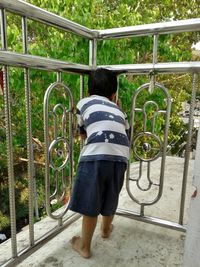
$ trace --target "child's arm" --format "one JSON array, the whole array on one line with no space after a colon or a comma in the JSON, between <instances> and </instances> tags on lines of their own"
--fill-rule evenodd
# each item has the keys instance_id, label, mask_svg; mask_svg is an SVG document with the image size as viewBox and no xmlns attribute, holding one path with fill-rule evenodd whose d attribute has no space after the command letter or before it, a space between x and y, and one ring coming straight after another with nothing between
<instances>
[{"instance_id":1,"label":"child's arm","mask_svg":"<svg viewBox=\"0 0 200 267\"><path fill-rule=\"evenodd\" d=\"M126 133L128 137L129 141L130 139L131 131L129 123L127 114L124 112L125 118L125 127Z\"/></svg>"},{"instance_id":2,"label":"child's arm","mask_svg":"<svg viewBox=\"0 0 200 267\"><path fill-rule=\"evenodd\" d=\"M87 137L86 132L85 134L81 134L79 135L82 141L83 140L84 141Z\"/></svg>"},{"instance_id":3,"label":"child's arm","mask_svg":"<svg viewBox=\"0 0 200 267\"><path fill-rule=\"evenodd\" d=\"M76 111L77 119L77 132L79 136L80 136L82 140L84 140L88 137L87 136L84 125L82 117L78 108L77 109L77 113Z\"/></svg>"},{"instance_id":4,"label":"child's arm","mask_svg":"<svg viewBox=\"0 0 200 267\"><path fill-rule=\"evenodd\" d=\"M130 127L127 114L123 111L120 99L118 99L116 103L120 109L124 114L125 118L125 127L126 133L128 137L129 141L130 139Z\"/></svg>"}]
</instances>

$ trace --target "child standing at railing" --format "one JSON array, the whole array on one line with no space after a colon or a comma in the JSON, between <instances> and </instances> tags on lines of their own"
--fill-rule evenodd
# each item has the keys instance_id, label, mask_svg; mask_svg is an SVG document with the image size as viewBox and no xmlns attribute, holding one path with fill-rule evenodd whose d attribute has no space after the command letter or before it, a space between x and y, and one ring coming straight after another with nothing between
<instances>
[{"instance_id":1,"label":"child standing at railing","mask_svg":"<svg viewBox=\"0 0 200 267\"><path fill-rule=\"evenodd\" d=\"M81 152L75 181L70 202L70 210L83 214L82 227L82 232L81 236L74 236L71 240L72 248L85 258L89 258L91 254L90 248L93 235L96 226L98 214L102 214L101 234L102 238L108 238L112 230L112 222L118 203L118 199L124 180L124 174L126 170L129 151L129 142L126 133L128 126L125 115L113 100L114 100L117 89L117 78L114 73L106 69L97 69L96 71L92 71L89 77L88 84L88 91L90 96L80 100L77 106L78 129L80 134L85 140L85 144Z\"/></svg>"}]
</instances>

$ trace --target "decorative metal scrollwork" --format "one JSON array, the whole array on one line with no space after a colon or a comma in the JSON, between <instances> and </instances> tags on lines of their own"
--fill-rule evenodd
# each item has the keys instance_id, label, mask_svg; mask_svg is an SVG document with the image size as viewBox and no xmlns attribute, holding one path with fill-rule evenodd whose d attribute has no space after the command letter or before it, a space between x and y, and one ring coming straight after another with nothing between
<instances>
[{"instance_id":1,"label":"decorative metal scrollwork","mask_svg":"<svg viewBox=\"0 0 200 267\"><path fill-rule=\"evenodd\" d=\"M152 161L158 158L160 155L161 150L162 146L161 142L158 136L149 132L141 132L135 136L132 147L135 155L138 160L145 161Z\"/></svg>"},{"instance_id":2,"label":"decorative metal scrollwork","mask_svg":"<svg viewBox=\"0 0 200 267\"><path fill-rule=\"evenodd\" d=\"M165 101L165 105L161 104L160 98L158 102L154 101L148 99L153 94L149 90L150 82L139 87L135 92L132 98L132 104L130 124L131 126L130 151L130 158L133 158L139 161L139 173L135 175L134 170L130 173L130 164L129 162L127 173L127 177L126 181L127 191L132 200L139 204L141 207L141 214L143 214L144 206L148 205L152 205L156 203L161 197L163 188L164 172L166 152L167 147L168 131L170 114L171 104L171 99L167 89L162 85L158 83L155 83L154 87L162 93L163 97L163 101ZM134 182L136 186L137 190L145 192L150 190L153 186L157 188L157 196L151 201L143 199L141 200L136 197L132 191L130 183ZM161 156L161 164L159 182L153 182L154 179L151 176L151 162L159 158ZM162 116L163 123L162 127L163 131L163 134L161 134L156 131L156 121L158 116ZM141 96L144 91L147 96L147 100L142 107L136 106L137 99ZM139 114L141 126L138 132L137 128L136 114ZM147 166L146 171L146 179L143 174L144 168L144 163ZM141 181L145 179L145 183L143 185Z\"/></svg>"},{"instance_id":3,"label":"decorative metal scrollwork","mask_svg":"<svg viewBox=\"0 0 200 267\"><path fill-rule=\"evenodd\" d=\"M69 144L65 138L61 137L60 137L55 140L52 141L49 147L49 153L50 167L56 171L61 171L66 165L69 159L69 150L70 152ZM61 159L62 163L58 162L61 160L58 159Z\"/></svg>"},{"instance_id":4,"label":"decorative metal scrollwork","mask_svg":"<svg viewBox=\"0 0 200 267\"><path fill-rule=\"evenodd\" d=\"M45 94L44 101L44 128L45 150L45 177L46 199L46 207L47 213L51 218L56 219L61 219L68 210L68 202L64 205L64 209L59 213L53 213L51 209L51 204L53 200L58 201L61 203L66 202L65 200L67 191L71 186L73 165L72 153L73 137L72 130L73 100L72 95L70 90L67 86L60 82L55 82L48 87ZM57 101L56 94L60 95ZM60 101L63 103L54 103ZM67 175L65 174L67 169ZM54 191L52 193L52 187Z\"/></svg>"}]
</instances>

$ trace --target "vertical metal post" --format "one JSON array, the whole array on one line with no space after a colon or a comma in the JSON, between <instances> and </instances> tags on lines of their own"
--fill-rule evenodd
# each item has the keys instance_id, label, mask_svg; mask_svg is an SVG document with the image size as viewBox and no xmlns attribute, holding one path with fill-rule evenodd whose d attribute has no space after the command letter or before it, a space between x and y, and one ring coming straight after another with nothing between
<instances>
[{"instance_id":1,"label":"vertical metal post","mask_svg":"<svg viewBox=\"0 0 200 267\"><path fill-rule=\"evenodd\" d=\"M34 208L34 203L33 194L34 190L33 171L34 166L33 163L34 160L33 155L32 132L31 113L31 106L30 87L29 70L28 68L24 68L24 73L25 91L25 95L26 115L27 143L27 147L28 169L28 174L29 202L29 238L30 246L34 245L34 222L33 218ZM22 32L23 48L23 52L24 54L28 54L28 44L27 25L27 21L25 17L22 17Z\"/></svg>"},{"instance_id":2,"label":"vertical metal post","mask_svg":"<svg viewBox=\"0 0 200 267\"><path fill-rule=\"evenodd\" d=\"M190 158L191 142L192 132L193 124L193 120L195 101L196 97L197 83L198 76L197 73L194 73L193 75L192 88L191 102L190 109L190 113L188 126L187 145L186 143L185 157L184 168L182 184L181 199L180 209L179 218L179 224L183 225L184 210L185 204L186 187L188 172L189 162Z\"/></svg>"},{"instance_id":3,"label":"vertical metal post","mask_svg":"<svg viewBox=\"0 0 200 267\"><path fill-rule=\"evenodd\" d=\"M140 205L140 216L144 216L144 205L142 205L144 204Z\"/></svg>"},{"instance_id":4,"label":"vertical metal post","mask_svg":"<svg viewBox=\"0 0 200 267\"><path fill-rule=\"evenodd\" d=\"M38 220L40 219L38 205L38 198L37 189L35 175L35 169L33 169L34 186L34 190L33 188L34 194L34 200L35 214L36 219Z\"/></svg>"},{"instance_id":5,"label":"vertical metal post","mask_svg":"<svg viewBox=\"0 0 200 267\"><path fill-rule=\"evenodd\" d=\"M89 66L96 67L96 61L97 45L97 40L95 39L93 39L89 41ZM80 77L80 98L81 100L84 96L84 77L82 74ZM80 142L80 149L82 149L84 141L82 139Z\"/></svg>"},{"instance_id":6,"label":"vertical metal post","mask_svg":"<svg viewBox=\"0 0 200 267\"><path fill-rule=\"evenodd\" d=\"M157 62L157 57L158 43L158 35L156 34L152 37L154 37L153 40L153 64L154 66Z\"/></svg>"},{"instance_id":7,"label":"vertical metal post","mask_svg":"<svg viewBox=\"0 0 200 267\"><path fill-rule=\"evenodd\" d=\"M7 160L8 168L9 190L9 196L10 214L11 234L12 256L13 258L17 257L17 249L16 228L16 218L15 197L15 186L13 162L12 135L11 109L10 102L10 93L9 84L8 67L4 65L3 70L3 78L4 83L3 85L4 89L4 93L5 115L6 134L7 152ZM1 34L2 50L7 50L6 28L6 14L4 9L0 9L1 19Z\"/></svg>"},{"instance_id":8,"label":"vertical metal post","mask_svg":"<svg viewBox=\"0 0 200 267\"><path fill-rule=\"evenodd\" d=\"M61 76L61 72L57 72L57 82L61 82L62 78Z\"/></svg>"},{"instance_id":9,"label":"vertical metal post","mask_svg":"<svg viewBox=\"0 0 200 267\"><path fill-rule=\"evenodd\" d=\"M155 78L154 67L157 62L157 57L158 41L158 36L156 33L153 37L153 59L152 61L153 65L153 69L150 73L150 78L149 93L151 94L153 92L155 84Z\"/></svg>"},{"instance_id":10,"label":"vertical metal post","mask_svg":"<svg viewBox=\"0 0 200 267\"><path fill-rule=\"evenodd\" d=\"M97 43L96 39L92 39L91 41L90 39L89 46L89 65L93 67L96 67L97 63L96 61L97 53Z\"/></svg>"},{"instance_id":11,"label":"vertical metal post","mask_svg":"<svg viewBox=\"0 0 200 267\"><path fill-rule=\"evenodd\" d=\"M84 96L84 75L80 75L80 95L79 99L82 99ZM81 138L80 143L80 150L83 148L84 142Z\"/></svg>"},{"instance_id":12,"label":"vertical metal post","mask_svg":"<svg viewBox=\"0 0 200 267\"><path fill-rule=\"evenodd\" d=\"M81 100L84 96L84 75L80 75L80 98Z\"/></svg>"}]
</instances>

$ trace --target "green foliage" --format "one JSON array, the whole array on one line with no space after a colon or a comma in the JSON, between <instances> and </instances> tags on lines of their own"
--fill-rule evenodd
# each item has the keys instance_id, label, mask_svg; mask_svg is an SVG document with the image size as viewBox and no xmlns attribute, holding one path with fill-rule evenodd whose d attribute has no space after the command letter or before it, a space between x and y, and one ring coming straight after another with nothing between
<instances>
[{"instance_id":1,"label":"green foliage","mask_svg":"<svg viewBox=\"0 0 200 267\"><path fill-rule=\"evenodd\" d=\"M10 222L8 217L6 216L0 211L0 231L1 231L9 226Z\"/></svg>"}]
</instances>

